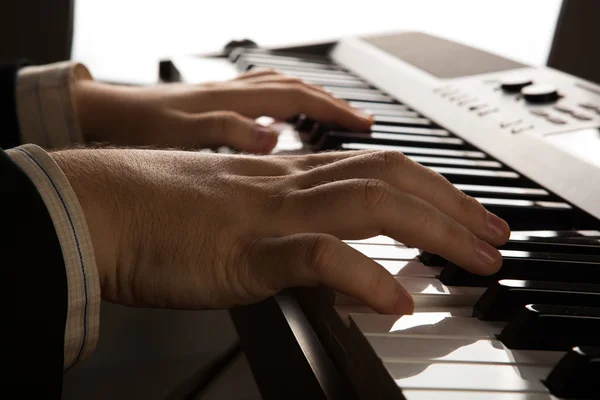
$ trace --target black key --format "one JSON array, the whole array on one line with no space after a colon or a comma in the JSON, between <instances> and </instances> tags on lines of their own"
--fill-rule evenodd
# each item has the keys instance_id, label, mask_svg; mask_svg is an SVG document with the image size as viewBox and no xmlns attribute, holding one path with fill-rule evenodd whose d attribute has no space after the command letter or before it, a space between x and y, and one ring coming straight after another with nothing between
<instances>
[{"instance_id":1,"label":"black key","mask_svg":"<svg viewBox=\"0 0 600 400\"><path fill-rule=\"evenodd\" d=\"M568 230L583 223L588 224L597 224L593 221L587 222L578 211L574 210L570 205L560 202L549 202L509 199L498 199L475 197L486 209L502 218L506 220L511 228L515 230L540 229L557 230Z\"/></svg>"},{"instance_id":2,"label":"black key","mask_svg":"<svg viewBox=\"0 0 600 400\"><path fill-rule=\"evenodd\" d=\"M538 238L526 240L516 238L510 240L504 245L500 247L500 249L511 250L518 250L522 251L560 253L600 255L600 242L595 239L593 243L588 240L582 242L575 239L571 240L568 238L553 238L546 239L542 238Z\"/></svg>"},{"instance_id":3,"label":"black key","mask_svg":"<svg viewBox=\"0 0 600 400\"><path fill-rule=\"evenodd\" d=\"M546 385L555 396L566 399L588 399L597 398L600 391L600 383L598 380L600 376L600 338L594 346L578 346L571 349L552 370L545 382Z\"/></svg>"},{"instance_id":4,"label":"black key","mask_svg":"<svg viewBox=\"0 0 600 400\"><path fill-rule=\"evenodd\" d=\"M600 239L600 231L594 230L581 230L574 229L570 230L563 230L559 231L551 230L539 230L517 231L512 230L511 238L514 236L532 238L573 238L588 239L593 238Z\"/></svg>"},{"instance_id":5,"label":"black key","mask_svg":"<svg viewBox=\"0 0 600 400\"><path fill-rule=\"evenodd\" d=\"M373 132L369 133L349 132L332 131L326 133L318 145L318 149L333 149L338 147L345 142L374 144L387 144L399 146L406 145L429 147L451 149L464 149L464 142L458 138L453 138L426 136L420 135L409 135L393 133Z\"/></svg>"},{"instance_id":6,"label":"black key","mask_svg":"<svg viewBox=\"0 0 600 400\"><path fill-rule=\"evenodd\" d=\"M449 167L438 167L432 166L431 169L437 172L454 184L486 185L517 186L528 185L530 183L515 172L511 171L480 169L457 168Z\"/></svg>"},{"instance_id":7,"label":"black key","mask_svg":"<svg viewBox=\"0 0 600 400\"><path fill-rule=\"evenodd\" d=\"M499 335L499 339L509 348L514 349L543 350L566 351L575 346L597 345L600 339L600 310L592 307L580 307L549 305L534 305L525 306L517 311L512 317Z\"/></svg>"},{"instance_id":8,"label":"black key","mask_svg":"<svg viewBox=\"0 0 600 400\"><path fill-rule=\"evenodd\" d=\"M342 150L387 150L400 151L407 155L411 154L422 155L431 155L447 157L453 157L479 159L485 159L486 155L480 151L468 150L446 149L433 148L430 146L417 147L413 146L404 146L367 143L342 143L338 148Z\"/></svg>"},{"instance_id":9,"label":"black key","mask_svg":"<svg viewBox=\"0 0 600 400\"><path fill-rule=\"evenodd\" d=\"M553 253L541 253L506 250L499 250L503 256L503 265L497 273L487 276L482 276L471 273L450 262L446 262L439 278L444 284L451 286L471 286L486 287L498 280L505 279L517 279L561 282L600 283L600 257L593 255L584 255Z\"/></svg>"},{"instance_id":10,"label":"black key","mask_svg":"<svg viewBox=\"0 0 600 400\"><path fill-rule=\"evenodd\" d=\"M550 282L542 281L518 280L507 279L496 282L489 286L474 306L473 316L481 320L498 321L507 321L518 310L528 304L544 304L570 306L600 307L600 285L581 283Z\"/></svg>"},{"instance_id":11,"label":"black key","mask_svg":"<svg viewBox=\"0 0 600 400\"><path fill-rule=\"evenodd\" d=\"M532 187L517 187L482 185L456 184L455 186L460 190L473 197L493 198L500 199L529 200L535 201L540 200L547 201L558 200L544 189Z\"/></svg>"}]
</instances>

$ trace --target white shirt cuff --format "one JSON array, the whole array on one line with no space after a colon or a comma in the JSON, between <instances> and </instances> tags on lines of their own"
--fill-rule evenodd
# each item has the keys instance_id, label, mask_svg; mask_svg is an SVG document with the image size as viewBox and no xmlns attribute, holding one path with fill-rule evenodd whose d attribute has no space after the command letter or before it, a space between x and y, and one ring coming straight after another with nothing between
<instances>
[{"instance_id":1,"label":"white shirt cuff","mask_svg":"<svg viewBox=\"0 0 600 400\"><path fill-rule=\"evenodd\" d=\"M68 307L65 331L64 354L64 369L68 369L78 361L86 358L94 351L98 338L101 294L97 269L92 242L83 211L75 194L67 179L59 167L45 151L36 145L28 144L6 151L12 160L29 176L40 194L50 214L60 243L65 264L68 286Z\"/></svg>"},{"instance_id":2,"label":"white shirt cuff","mask_svg":"<svg viewBox=\"0 0 600 400\"><path fill-rule=\"evenodd\" d=\"M71 85L78 80L92 79L91 75L84 65L72 62L62 62L41 66L31 66L20 69L17 76L16 94L17 112L21 136L21 143L33 143L47 149L64 147L76 143L85 143L79 124L72 100L71 91Z\"/></svg>"}]
</instances>

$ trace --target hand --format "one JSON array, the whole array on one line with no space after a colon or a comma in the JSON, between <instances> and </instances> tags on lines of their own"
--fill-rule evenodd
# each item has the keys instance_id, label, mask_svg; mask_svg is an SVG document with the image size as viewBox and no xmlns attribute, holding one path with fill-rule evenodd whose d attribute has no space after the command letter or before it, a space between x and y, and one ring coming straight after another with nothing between
<instances>
[{"instance_id":1,"label":"hand","mask_svg":"<svg viewBox=\"0 0 600 400\"><path fill-rule=\"evenodd\" d=\"M349 106L345 101L335 98L320 88L303 83L301 80L266 70L244 74L230 81L200 85L176 84L167 84L150 87L130 87L110 85L92 81L79 81L74 85L73 95L81 127L86 141L108 142L116 145L192 148L209 148L227 145L242 151L254 153L269 153L277 143L277 132L254 122L259 116L269 116L282 121L303 112L318 121L340 125L353 130L368 130L372 123L372 116Z\"/></svg>"},{"instance_id":2,"label":"hand","mask_svg":"<svg viewBox=\"0 0 600 400\"><path fill-rule=\"evenodd\" d=\"M70 150L53 153L54 158L65 173L80 200L90 229L99 270L103 299L127 305L191 309L228 307L259 301L286 287L324 285L356 298L382 313L410 313L414 307L410 296L382 266L345 244L340 239L361 239L383 234L402 242L440 255L474 273L491 275L500 268L502 260L499 251L489 244L500 245L507 241L510 233L507 223L485 210L477 201L461 192L438 174L412 161L398 152L335 152L301 156L273 156L265 157L170 151L104 149L100 150Z\"/></svg>"}]
</instances>

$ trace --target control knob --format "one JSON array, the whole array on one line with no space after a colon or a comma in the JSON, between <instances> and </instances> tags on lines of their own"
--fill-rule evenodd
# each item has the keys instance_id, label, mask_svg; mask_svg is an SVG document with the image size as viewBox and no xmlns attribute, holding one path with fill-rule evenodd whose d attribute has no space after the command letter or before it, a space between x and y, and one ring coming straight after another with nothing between
<instances>
[{"instance_id":1,"label":"control knob","mask_svg":"<svg viewBox=\"0 0 600 400\"><path fill-rule=\"evenodd\" d=\"M527 102L539 104L547 103L551 103L557 101L560 97L558 90L554 85L550 84L536 84L527 86L521 89L521 93L524 98Z\"/></svg>"},{"instance_id":2,"label":"control knob","mask_svg":"<svg viewBox=\"0 0 600 400\"><path fill-rule=\"evenodd\" d=\"M529 78L521 76L512 76L501 80L501 88L504 92L511 93L520 93L521 89L532 84L534 82Z\"/></svg>"}]
</instances>

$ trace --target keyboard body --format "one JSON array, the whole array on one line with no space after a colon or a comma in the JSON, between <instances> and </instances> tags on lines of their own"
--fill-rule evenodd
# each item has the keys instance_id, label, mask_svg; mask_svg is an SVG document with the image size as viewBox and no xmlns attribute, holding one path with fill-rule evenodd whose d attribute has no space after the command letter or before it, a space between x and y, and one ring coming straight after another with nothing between
<instances>
[{"instance_id":1,"label":"keyboard body","mask_svg":"<svg viewBox=\"0 0 600 400\"><path fill-rule=\"evenodd\" d=\"M345 398L426 400L433 399L551 400L563 398L546 385L547 378L572 346L514 349L504 343L511 320L484 320L474 317L485 296L501 281L503 290L516 282L555 282L544 301L561 306L594 306L595 286L565 305L554 296L569 284L600 283L594 269L600 255L600 136L600 86L552 69L532 67L449 41L414 31L366 38L351 38L320 46L273 50L236 48L228 57L240 72L255 68L274 68L325 87L335 95L375 113L376 124L370 132L352 133L299 118L284 130L276 152L297 154L324 150L395 149L436 170L511 223L514 233L504 252L505 264L515 266L497 279L481 282L460 275L460 269L434 257L425 260L423 253L384 236L346 243L382 264L414 296L416 308L413 316L379 315L353 299L322 288L289 291L263 303L232 311L251 365L265 398L306 396L312 385L321 388L315 398ZM514 297L502 297L502 306ZM580 267L581 273L564 273ZM535 266L548 269L535 273Z\"/></svg>"}]
</instances>

